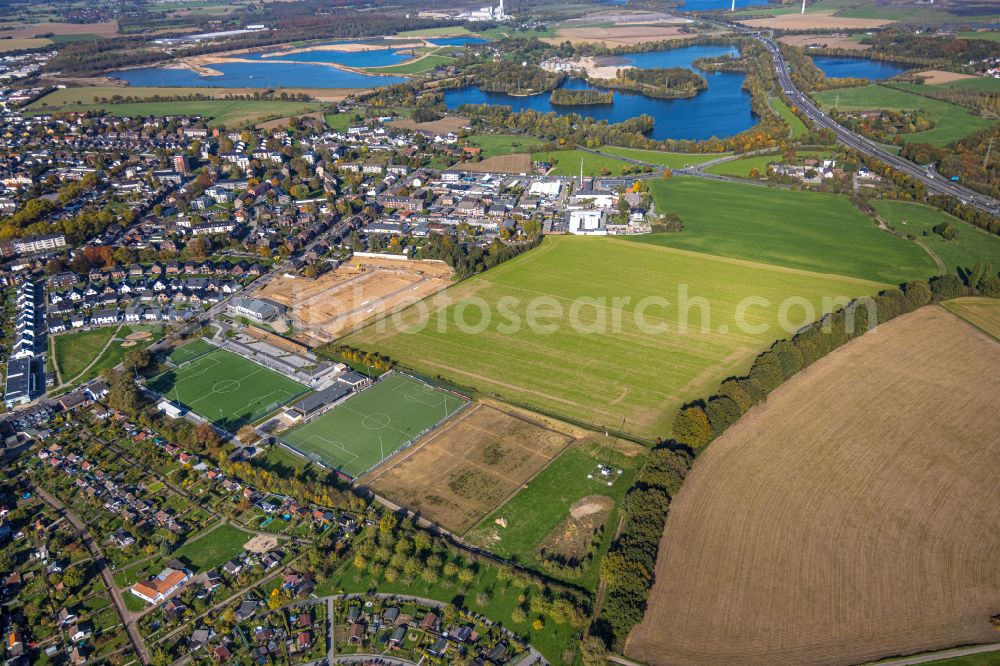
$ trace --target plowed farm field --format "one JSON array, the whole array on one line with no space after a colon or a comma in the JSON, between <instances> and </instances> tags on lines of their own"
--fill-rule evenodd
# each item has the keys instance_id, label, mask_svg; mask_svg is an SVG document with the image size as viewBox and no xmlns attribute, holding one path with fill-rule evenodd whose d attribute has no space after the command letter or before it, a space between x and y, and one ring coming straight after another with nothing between
<instances>
[{"instance_id":1,"label":"plowed farm field","mask_svg":"<svg viewBox=\"0 0 1000 666\"><path fill-rule=\"evenodd\" d=\"M629 636L625 655L650 664L845 664L998 639L989 619L1000 608L1000 417L995 398L1000 394L1000 343L942 308L934 306L903 316L852 342L792 378L709 447L698 460L669 512L645 619Z\"/></svg>"}]
</instances>

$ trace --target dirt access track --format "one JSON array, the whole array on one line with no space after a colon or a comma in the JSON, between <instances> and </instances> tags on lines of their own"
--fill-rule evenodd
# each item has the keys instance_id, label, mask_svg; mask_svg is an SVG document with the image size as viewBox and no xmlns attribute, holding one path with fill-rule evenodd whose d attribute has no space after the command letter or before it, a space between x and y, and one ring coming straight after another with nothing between
<instances>
[{"instance_id":1,"label":"dirt access track","mask_svg":"<svg viewBox=\"0 0 1000 666\"><path fill-rule=\"evenodd\" d=\"M928 306L892 321L851 342L792 378L706 449L698 459L669 511L645 618L628 637L625 655L650 664L845 664L998 640L989 618L1000 611L1000 416L995 403L1000 390L1000 343L940 307Z\"/></svg>"},{"instance_id":2,"label":"dirt access track","mask_svg":"<svg viewBox=\"0 0 1000 666\"><path fill-rule=\"evenodd\" d=\"M316 279L283 276L271 282L258 293L258 297L272 300L286 307L288 316L298 332L293 338L311 346L327 343L358 328L372 318L393 313L439 291L452 284L452 268L441 262L398 260L363 257L355 257L350 261Z\"/></svg>"}]
</instances>

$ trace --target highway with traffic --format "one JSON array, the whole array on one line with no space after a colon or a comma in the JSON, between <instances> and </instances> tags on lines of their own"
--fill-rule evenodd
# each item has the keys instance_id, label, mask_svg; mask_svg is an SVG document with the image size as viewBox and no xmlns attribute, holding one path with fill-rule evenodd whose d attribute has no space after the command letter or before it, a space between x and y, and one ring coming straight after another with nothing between
<instances>
[{"instance_id":1,"label":"highway with traffic","mask_svg":"<svg viewBox=\"0 0 1000 666\"><path fill-rule=\"evenodd\" d=\"M762 43L772 55L779 82L787 97L818 127L833 131L840 142L860 152L876 158L923 184L929 193L956 197L963 203L994 215L1000 215L1000 201L951 181L930 169L926 169L887 151L874 142L847 129L830 118L808 96L797 89L792 79L789 67L771 33L767 32L757 32L735 24L726 23L730 29L749 34Z\"/></svg>"}]
</instances>

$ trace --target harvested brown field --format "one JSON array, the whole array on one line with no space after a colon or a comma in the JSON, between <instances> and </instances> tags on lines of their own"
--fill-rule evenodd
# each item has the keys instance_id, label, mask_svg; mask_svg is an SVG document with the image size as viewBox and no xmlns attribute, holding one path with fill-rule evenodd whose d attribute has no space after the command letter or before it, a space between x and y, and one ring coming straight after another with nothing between
<instances>
[{"instance_id":1,"label":"harvested brown field","mask_svg":"<svg viewBox=\"0 0 1000 666\"><path fill-rule=\"evenodd\" d=\"M531 154L520 153L516 154L492 156L477 162L463 162L455 166L454 169L479 173L495 173L516 174L529 173L532 168L532 158Z\"/></svg>"},{"instance_id":2,"label":"harvested brown field","mask_svg":"<svg viewBox=\"0 0 1000 666\"><path fill-rule=\"evenodd\" d=\"M368 478L362 477L360 482L369 486L376 492L450 530L459 533L469 529L519 489L575 439L571 436L482 403L477 403L449 424L434 431L411 449L398 455Z\"/></svg>"},{"instance_id":3,"label":"harvested brown field","mask_svg":"<svg viewBox=\"0 0 1000 666\"><path fill-rule=\"evenodd\" d=\"M4 23L0 32L0 36L15 38L31 38L45 34L60 35L95 35L105 38L117 36L118 32L118 22L113 20L104 22L84 23L49 22L35 23L26 23L20 22Z\"/></svg>"},{"instance_id":4,"label":"harvested brown field","mask_svg":"<svg viewBox=\"0 0 1000 666\"><path fill-rule=\"evenodd\" d=\"M892 20L853 18L835 16L833 12L809 12L805 14L792 13L757 19L743 20L739 22L747 27L775 29L792 31L803 30L863 30L881 27L896 22Z\"/></svg>"},{"instance_id":5,"label":"harvested brown field","mask_svg":"<svg viewBox=\"0 0 1000 666\"><path fill-rule=\"evenodd\" d=\"M914 73L912 76L924 78L926 84L930 85L945 84L960 80L978 77L972 75L940 70L927 70Z\"/></svg>"},{"instance_id":6,"label":"harvested brown field","mask_svg":"<svg viewBox=\"0 0 1000 666\"><path fill-rule=\"evenodd\" d=\"M53 43L50 39L44 38L2 38L3 33L0 33L0 52L16 51L23 49L31 49L45 47Z\"/></svg>"},{"instance_id":7,"label":"harvested brown field","mask_svg":"<svg viewBox=\"0 0 1000 666\"><path fill-rule=\"evenodd\" d=\"M281 277L271 282L258 293L259 297L269 299L287 307L287 317L295 324L296 332L295 339L310 346L325 344L359 327L373 317L394 312L437 292L451 284L452 269L442 262L395 260L364 257L357 257L316 279Z\"/></svg>"},{"instance_id":8,"label":"harvested brown field","mask_svg":"<svg viewBox=\"0 0 1000 666\"><path fill-rule=\"evenodd\" d=\"M631 25L607 27L586 27L558 29L556 38L547 38L543 40L549 43L558 44L568 40L574 44L587 43L604 43L609 46L630 45L654 41L694 38L700 36L696 33L681 32L681 25L667 25Z\"/></svg>"},{"instance_id":9,"label":"harvested brown field","mask_svg":"<svg viewBox=\"0 0 1000 666\"><path fill-rule=\"evenodd\" d=\"M1000 343L936 305L902 316L840 349L792 378L709 447L699 458L670 510L655 571L656 579L643 622L628 636L626 655L652 664L845 664L960 645L997 641L989 616L1000 611L1000 415L995 403L1000 390Z\"/></svg>"},{"instance_id":10,"label":"harvested brown field","mask_svg":"<svg viewBox=\"0 0 1000 666\"><path fill-rule=\"evenodd\" d=\"M974 326L1000 340L1000 300L983 297L966 297L947 301L943 304L945 308L969 322Z\"/></svg>"},{"instance_id":11,"label":"harvested brown field","mask_svg":"<svg viewBox=\"0 0 1000 666\"><path fill-rule=\"evenodd\" d=\"M468 118L460 116L446 116L437 120L428 122L418 123L408 118L402 118L389 122L391 126L409 130L421 130L438 134L457 133L471 123Z\"/></svg>"},{"instance_id":12,"label":"harvested brown field","mask_svg":"<svg viewBox=\"0 0 1000 666\"><path fill-rule=\"evenodd\" d=\"M862 51L870 49L870 45L860 43L851 37L844 35L784 35L777 40L780 42L789 45L802 48L813 47Z\"/></svg>"}]
</instances>

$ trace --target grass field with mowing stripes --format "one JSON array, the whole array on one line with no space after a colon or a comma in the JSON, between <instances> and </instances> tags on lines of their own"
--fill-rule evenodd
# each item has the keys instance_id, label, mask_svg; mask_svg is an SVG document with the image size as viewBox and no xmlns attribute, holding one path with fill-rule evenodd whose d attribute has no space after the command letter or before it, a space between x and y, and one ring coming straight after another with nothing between
<instances>
[{"instance_id":1,"label":"grass field with mowing stripes","mask_svg":"<svg viewBox=\"0 0 1000 666\"><path fill-rule=\"evenodd\" d=\"M787 331L777 326L779 305L790 296L811 304L812 314L818 316L824 297L849 297L877 292L882 285L853 278L813 273L684 251L613 238L550 236L538 248L445 290L440 306L408 308L383 332L374 324L343 339L344 344L385 353L422 373L491 392L503 398L597 426L619 427L626 417L625 431L650 439L668 435L675 409L687 400L708 394L728 375L746 370L752 358ZM765 328L739 327L739 304L749 297L768 300L768 308L751 308L753 323L764 323ZM683 304L696 296L705 308L688 308ZM429 315L421 327L422 312Z\"/></svg>"},{"instance_id":2,"label":"grass field with mowing stripes","mask_svg":"<svg viewBox=\"0 0 1000 666\"><path fill-rule=\"evenodd\" d=\"M634 242L655 244L824 273L845 275L892 284L918 278L925 279L937 272L934 261L916 244L878 229L875 222L854 208L848 196L779 189L682 177L650 181L650 188L658 213L675 212L683 219L684 227L680 233L653 234L630 237Z\"/></svg>"},{"instance_id":3,"label":"grass field with mowing stripes","mask_svg":"<svg viewBox=\"0 0 1000 666\"><path fill-rule=\"evenodd\" d=\"M170 352L168 356L169 361L178 366L191 361L198 357L211 352L217 349L217 347L202 339L196 339L196 340L175 349Z\"/></svg>"},{"instance_id":4,"label":"grass field with mowing stripes","mask_svg":"<svg viewBox=\"0 0 1000 666\"><path fill-rule=\"evenodd\" d=\"M312 421L288 432L283 438L289 445L304 453L314 455L323 463L353 477L357 476L369 469L423 432L449 417L467 403L463 399L435 388L411 377L396 373L378 381L374 386L361 392Z\"/></svg>"},{"instance_id":5,"label":"grass field with mowing stripes","mask_svg":"<svg viewBox=\"0 0 1000 666\"><path fill-rule=\"evenodd\" d=\"M233 432L246 423L251 423L308 391L307 387L229 351L218 349L200 355L149 381L148 387L220 426Z\"/></svg>"}]
</instances>

